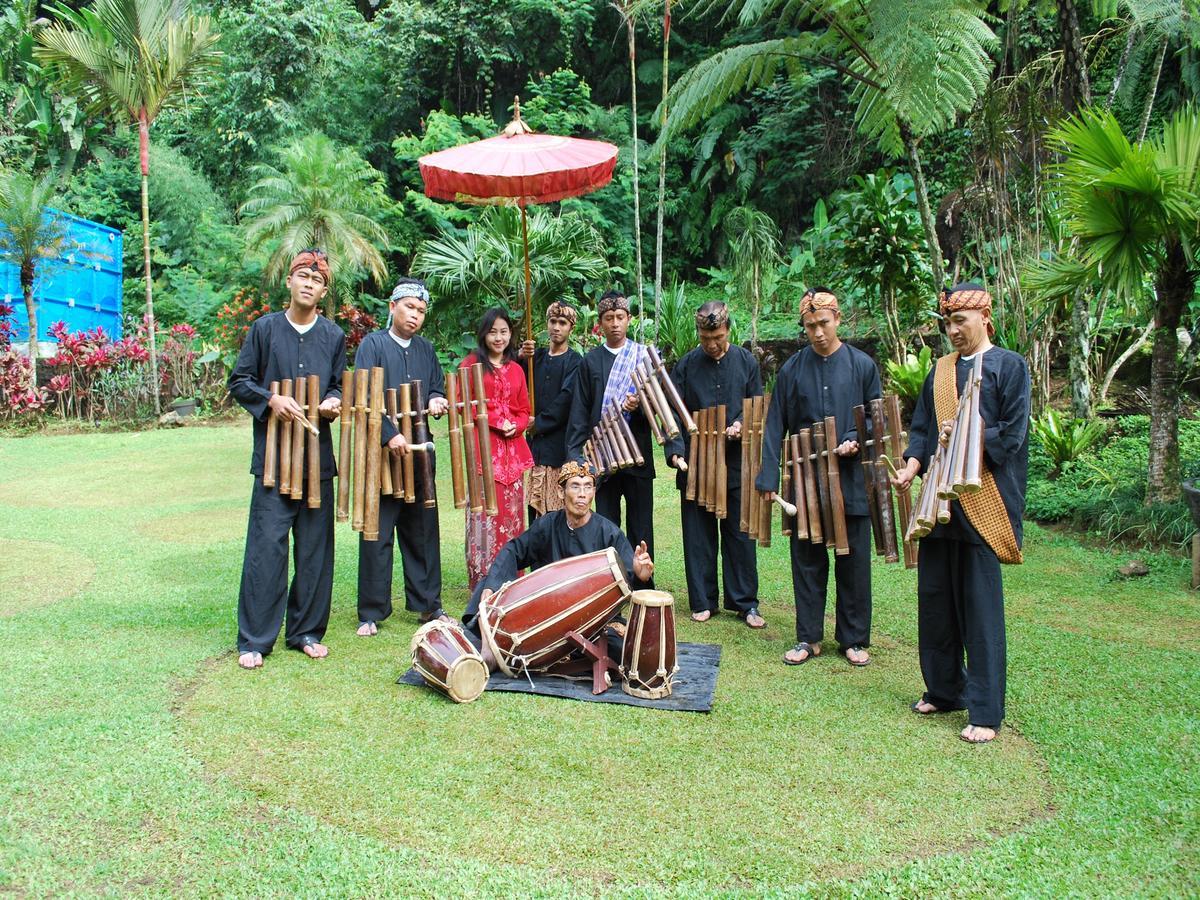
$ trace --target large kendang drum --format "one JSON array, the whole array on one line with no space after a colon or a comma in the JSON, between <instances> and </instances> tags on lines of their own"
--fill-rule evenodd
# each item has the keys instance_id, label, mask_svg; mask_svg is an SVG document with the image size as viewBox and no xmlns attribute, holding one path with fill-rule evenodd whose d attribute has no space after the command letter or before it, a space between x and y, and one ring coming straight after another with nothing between
<instances>
[{"instance_id":1,"label":"large kendang drum","mask_svg":"<svg viewBox=\"0 0 1200 900\"><path fill-rule=\"evenodd\" d=\"M433 620L417 630L411 639L410 648L413 665L428 685L442 692L459 704L476 700L485 689L489 675L487 667L458 624L441 620Z\"/></svg>"},{"instance_id":2,"label":"large kendang drum","mask_svg":"<svg viewBox=\"0 0 1200 900\"><path fill-rule=\"evenodd\" d=\"M503 672L513 678L525 670L542 670L569 657L578 648L566 637L573 632L589 640L595 640L631 594L623 566L615 550L610 548L554 562L506 584L480 605L479 623L482 639Z\"/></svg>"},{"instance_id":3,"label":"large kendang drum","mask_svg":"<svg viewBox=\"0 0 1200 900\"><path fill-rule=\"evenodd\" d=\"M672 680L678 670L673 598L669 593L652 590L641 590L632 592L630 613L621 658L622 689L626 693L637 698L654 700L669 696L672 691Z\"/></svg>"}]
</instances>

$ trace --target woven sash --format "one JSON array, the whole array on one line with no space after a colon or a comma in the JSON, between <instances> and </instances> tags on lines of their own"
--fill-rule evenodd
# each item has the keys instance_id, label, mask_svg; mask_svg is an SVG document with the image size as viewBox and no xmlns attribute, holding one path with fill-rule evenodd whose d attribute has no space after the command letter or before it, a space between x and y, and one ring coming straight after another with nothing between
<instances>
[{"instance_id":1,"label":"woven sash","mask_svg":"<svg viewBox=\"0 0 1200 900\"><path fill-rule=\"evenodd\" d=\"M981 490L959 495L958 502L970 523L996 554L1001 563L1020 564L1023 560L1010 520L994 478L985 461L981 468ZM939 423L956 419L958 405L958 394L956 382L956 364L960 354L954 352L938 358L934 381L934 401Z\"/></svg>"}]
</instances>

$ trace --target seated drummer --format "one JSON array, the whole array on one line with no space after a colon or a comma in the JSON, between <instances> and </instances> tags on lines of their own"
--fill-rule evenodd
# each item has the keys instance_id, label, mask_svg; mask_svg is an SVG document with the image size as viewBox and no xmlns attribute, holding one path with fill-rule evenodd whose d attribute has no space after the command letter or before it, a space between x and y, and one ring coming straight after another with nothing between
<instances>
[{"instance_id":1,"label":"seated drummer","mask_svg":"<svg viewBox=\"0 0 1200 900\"><path fill-rule=\"evenodd\" d=\"M559 482L564 487L564 508L538 517L524 533L506 543L491 565L486 576L478 585L463 616L467 628L477 632L477 620L480 604L524 568L539 567L564 559L610 548L615 550L625 569L627 579L631 575L646 583L653 574L654 566L644 541L634 550L618 526L592 511L591 506L595 494L596 478L591 467L569 459L560 469Z\"/></svg>"}]
</instances>

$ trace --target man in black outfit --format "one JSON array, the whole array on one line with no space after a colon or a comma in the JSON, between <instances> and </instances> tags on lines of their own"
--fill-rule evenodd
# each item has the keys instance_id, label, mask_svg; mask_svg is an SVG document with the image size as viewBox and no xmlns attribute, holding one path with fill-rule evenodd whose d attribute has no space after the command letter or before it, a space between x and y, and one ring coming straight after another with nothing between
<instances>
[{"instance_id":1,"label":"man in black outfit","mask_svg":"<svg viewBox=\"0 0 1200 900\"><path fill-rule=\"evenodd\" d=\"M316 311L329 288L332 275L324 252L306 249L293 259L286 282L291 299L286 311L263 315L252 324L227 383L230 394L254 417L251 472L254 476L238 608L238 664L245 669L259 668L272 649L286 612L286 644L314 658L323 658L329 651L322 642L329 619L333 576L334 534L334 498L331 480L336 471L329 422L340 410L340 379L345 366L345 338L342 329ZM273 414L281 419L305 420L305 411L294 399L269 392L270 382L306 377L312 373L319 376L320 507L308 508L307 495L297 500L262 486L267 420ZM288 586L288 534L292 534L295 574Z\"/></svg>"},{"instance_id":2,"label":"man in black outfit","mask_svg":"<svg viewBox=\"0 0 1200 900\"><path fill-rule=\"evenodd\" d=\"M438 525L438 509L381 495L379 540L370 541L360 534L358 577L358 636L375 636L379 624L392 614L394 542L399 542L403 567L406 609L418 613L421 623L443 615L441 601L440 535ZM439 417L447 411L444 375L431 342L419 335L431 299L424 283L415 279L401 279L391 293L388 326L363 339L355 357L355 368L384 367L384 390L415 380L421 381L430 416ZM381 439L393 451L408 452L403 437L385 416ZM414 468L417 496L424 496L421 466Z\"/></svg>"},{"instance_id":3,"label":"man in black outfit","mask_svg":"<svg viewBox=\"0 0 1200 900\"><path fill-rule=\"evenodd\" d=\"M940 305L946 332L956 351L941 358L926 380L913 415L905 468L892 480L906 488L929 462L939 442L948 443L958 402L977 357L983 353L980 412L984 427L982 489L950 503L950 522L936 525L921 541L918 562L918 629L920 664L927 691L911 707L922 716L967 708L969 723L959 736L972 744L993 741L1003 720L1006 679L1006 644L1001 564L1021 564L1022 519L1026 486L1030 405L1030 377L1026 362L1019 354L992 345L991 297L979 284L963 283L942 294Z\"/></svg>"},{"instance_id":4,"label":"man in black outfit","mask_svg":"<svg viewBox=\"0 0 1200 900\"><path fill-rule=\"evenodd\" d=\"M869 356L842 342L836 333L841 320L837 298L824 287L808 290L801 301L801 321L811 344L792 356L780 369L765 425L761 471L756 482L757 490L774 492L778 487L782 438L833 415L839 443L832 449L838 458L850 554L835 557L836 615L835 635L840 651L852 666L868 665L871 621L871 527L862 465L853 458L859 453L859 437L854 424L853 407L881 397L878 370ZM796 618L796 645L783 656L786 663L798 666L821 653L829 564L827 548L798 538L793 530L790 545Z\"/></svg>"},{"instance_id":5,"label":"man in black outfit","mask_svg":"<svg viewBox=\"0 0 1200 900\"><path fill-rule=\"evenodd\" d=\"M701 306L695 316L699 346L685 354L673 368L672 377L688 411L726 406L725 420L727 481L727 509L735 511L740 508L742 459L741 437L743 399L763 394L760 367L751 352L728 341L731 324L727 304L715 300ZM755 542L740 530L736 512L719 521L713 513L684 496L688 474L679 471L675 479L681 494L681 518L686 579L692 620L704 622L718 611L717 554L719 533L722 577L725 590L725 608L735 612L751 628L763 628L766 624L758 609L758 583ZM683 428L679 437L667 443L664 453L674 468L688 459L691 435Z\"/></svg>"},{"instance_id":6,"label":"man in black outfit","mask_svg":"<svg viewBox=\"0 0 1200 900\"><path fill-rule=\"evenodd\" d=\"M644 461L643 465L628 468L606 477L596 492L596 512L618 526L621 522L620 507L623 498L626 508L625 531L631 543L644 543L653 557L653 485L654 471L649 424L638 410L640 405L632 383L632 371L644 358L644 346L627 338L630 315L628 299L618 292L610 291L602 296L597 307L604 344L589 351L576 373L573 401L567 431L567 458L582 462L584 445L605 408L615 404L626 417ZM634 576L633 589L653 588L652 580L643 581Z\"/></svg>"},{"instance_id":7,"label":"man in black outfit","mask_svg":"<svg viewBox=\"0 0 1200 900\"><path fill-rule=\"evenodd\" d=\"M528 510L530 524L539 516L563 508L563 491L558 479L560 468L566 460L566 427L573 397L574 377L583 357L569 348L569 338L577 319L577 310L568 304L556 301L547 308L547 330L550 341L550 348L537 348L532 340L522 343L520 358L527 360L532 357L535 382L534 415L526 431L534 463L529 475Z\"/></svg>"}]
</instances>

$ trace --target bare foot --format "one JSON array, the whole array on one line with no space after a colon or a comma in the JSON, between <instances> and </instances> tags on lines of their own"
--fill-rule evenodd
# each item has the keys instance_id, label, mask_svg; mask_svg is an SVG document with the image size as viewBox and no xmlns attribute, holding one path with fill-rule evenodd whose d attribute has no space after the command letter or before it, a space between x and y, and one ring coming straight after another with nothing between
<instances>
[{"instance_id":1,"label":"bare foot","mask_svg":"<svg viewBox=\"0 0 1200 900\"><path fill-rule=\"evenodd\" d=\"M691 613L691 620L698 622L703 622L707 621L711 618L712 614L708 609L700 612Z\"/></svg>"},{"instance_id":2,"label":"bare foot","mask_svg":"<svg viewBox=\"0 0 1200 900\"><path fill-rule=\"evenodd\" d=\"M990 742L995 739L997 733L996 730L988 727L972 725L968 725L960 734L961 739L969 743L976 744L984 744Z\"/></svg>"},{"instance_id":3,"label":"bare foot","mask_svg":"<svg viewBox=\"0 0 1200 900\"><path fill-rule=\"evenodd\" d=\"M311 658L316 659L325 658L328 654L328 647L316 641L303 645L302 648L304 653Z\"/></svg>"},{"instance_id":4,"label":"bare foot","mask_svg":"<svg viewBox=\"0 0 1200 900\"><path fill-rule=\"evenodd\" d=\"M923 699L920 699L910 706L915 712L921 715L928 715L941 712L939 708L933 704Z\"/></svg>"},{"instance_id":5,"label":"bare foot","mask_svg":"<svg viewBox=\"0 0 1200 900\"><path fill-rule=\"evenodd\" d=\"M359 636L375 636L378 632L378 627L376 623L372 621L362 622L355 633Z\"/></svg>"},{"instance_id":6,"label":"bare foot","mask_svg":"<svg viewBox=\"0 0 1200 900\"><path fill-rule=\"evenodd\" d=\"M245 669L254 669L263 666L263 659L262 654L257 652L248 651L239 655L238 660L238 665Z\"/></svg>"}]
</instances>

